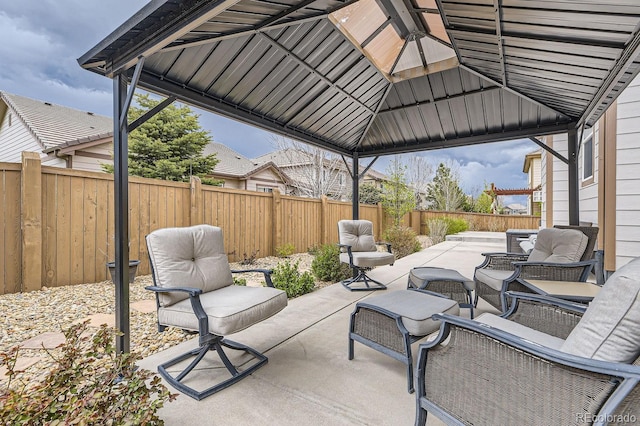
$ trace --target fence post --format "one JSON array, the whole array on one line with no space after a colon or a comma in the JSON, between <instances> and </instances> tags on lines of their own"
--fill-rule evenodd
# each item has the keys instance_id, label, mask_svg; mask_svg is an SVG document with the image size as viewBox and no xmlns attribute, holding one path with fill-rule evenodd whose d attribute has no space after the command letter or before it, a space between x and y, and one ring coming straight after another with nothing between
<instances>
[{"instance_id":1,"label":"fence post","mask_svg":"<svg viewBox=\"0 0 640 426\"><path fill-rule=\"evenodd\" d=\"M328 199L326 195L322 195L321 198L321 215L320 213L321 221L320 225L321 227L320 237L321 241L320 241L322 245L327 244L329 239L328 234L328 226L329 226L327 222L329 218L328 203Z\"/></svg>"},{"instance_id":2,"label":"fence post","mask_svg":"<svg viewBox=\"0 0 640 426\"><path fill-rule=\"evenodd\" d=\"M377 219L378 225L374 228L378 230L377 240L382 240L382 236L384 232L384 216L383 207L381 202L380 201L377 205Z\"/></svg>"},{"instance_id":3,"label":"fence post","mask_svg":"<svg viewBox=\"0 0 640 426\"><path fill-rule=\"evenodd\" d=\"M195 176L191 176L190 183L191 206L190 211L190 226L201 224L203 223L203 196L200 177Z\"/></svg>"},{"instance_id":4,"label":"fence post","mask_svg":"<svg viewBox=\"0 0 640 426\"><path fill-rule=\"evenodd\" d=\"M273 245L271 255L275 254L275 248L282 246L282 213L281 194L278 189L273 189L272 195L273 199L273 218L272 235Z\"/></svg>"},{"instance_id":5,"label":"fence post","mask_svg":"<svg viewBox=\"0 0 640 426\"><path fill-rule=\"evenodd\" d=\"M41 289L42 283L42 183L40 155L34 152L22 152L20 215L22 240L22 255L21 260L22 282L21 291L27 292Z\"/></svg>"}]
</instances>

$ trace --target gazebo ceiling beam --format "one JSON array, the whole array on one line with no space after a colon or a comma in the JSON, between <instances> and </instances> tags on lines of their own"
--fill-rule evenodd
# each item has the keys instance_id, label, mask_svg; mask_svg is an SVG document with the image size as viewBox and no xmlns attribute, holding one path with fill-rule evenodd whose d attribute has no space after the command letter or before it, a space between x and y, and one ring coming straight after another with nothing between
<instances>
[{"instance_id":1,"label":"gazebo ceiling beam","mask_svg":"<svg viewBox=\"0 0 640 426\"><path fill-rule=\"evenodd\" d=\"M533 128L527 128L497 133L488 133L479 135L465 136L458 136L452 139L434 140L416 140L409 144L399 145L392 147L377 148L369 150L359 150L360 158L385 155L407 153L473 145L481 143L490 143L507 141L529 137L533 134L540 135L547 135L563 133L574 127L575 123L566 123Z\"/></svg>"},{"instance_id":2,"label":"gazebo ceiling beam","mask_svg":"<svg viewBox=\"0 0 640 426\"><path fill-rule=\"evenodd\" d=\"M233 104L207 93L197 92L182 85L154 75L143 73L140 80L139 86L150 91L166 95L170 94L196 107L244 122L250 122L261 128L281 135L295 138L315 146L340 154L351 155L351 150L341 147L310 133L283 124L271 118Z\"/></svg>"},{"instance_id":3,"label":"gazebo ceiling beam","mask_svg":"<svg viewBox=\"0 0 640 426\"><path fill-rule=\"evenodd\" d=\"M502 35L502 15L501 0L494 0L495 18L496 32L500 65L501 69L502 81L502 85L506 87L508 83L507 82L507 74L504 53L504 49Z\"/></svg>"},{"instance_id":4,"label":"gazebo ceiling beam","mask_svg":"<svg viewBox=\"0 0 640 426\"><path fill-rule=\"evenodd\" d=\"M561 154L556 151L543 142L541 141L536 137L530 137L529 139L545 150L552 154L552 155L566 164L569 164L569 160Z\"/></svg>"},{"instance_id":5,"label":"gazebo ceiling beam","mask_svg":"<svg viewBox=\"0 0 640 426\"><path fill-rule=\"evenodd\" d=\"M437 104L472 95L488 93L500 90L503 88L495 86L484 88L439 98L435 98L432 100L427 100L423 101L413 104L406 105L380 110L378 114L381 115L398 111L404 110L408 108L418 107L422 105Z\"/></svg>"},{"instance_id":6,"label":"gazebo ceiling beam","mask_svg":"<svg viewBox=\"0 0 640 426\"><path fill-rule=\"evenodd\" d=\"M259 35L261 37L275 48L282 51L296 63L304 68L310 73L317 76L319 78L325 83L339 92L349 99L353 101L374 115L375 111L373 110L358 99L340 87L323 74L311 66L298 56L283 45L266 34L262 33Z\"/></svg>"}]
</instances>

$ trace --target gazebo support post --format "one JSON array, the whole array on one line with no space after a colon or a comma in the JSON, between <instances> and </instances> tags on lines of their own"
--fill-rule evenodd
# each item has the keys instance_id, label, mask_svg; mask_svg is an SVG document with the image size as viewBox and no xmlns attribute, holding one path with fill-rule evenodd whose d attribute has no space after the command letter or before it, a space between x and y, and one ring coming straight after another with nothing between
<instances>
[{"instance_id":1,"label":"gazebo support post","mask_svg":"<svg viewBox=\"0 0 640 426\"><path fill-rule=\"evenodd\" d=\"M568 166L568 180L569 224L572 225L579 225L579 184L578 161L579 144L577 128L573 128L568 131L568 157L569 161Z\"/></svg>"},{"instance_id":2,"label":"gazebo support post","mask_svg":"<svg viewBox=\"0 0 640 426\"><path fill-rule=\"evenodd\" d=\"M121 117L126 117L127 79L123 74L118 74L113 79L113 102L114 112L113 116L114 128L114 193L115 235L115 307L116 315L115 328L123 334L116 336L116 350L120 353L130 353L129 282L129 260L128 191L128 132L126 119L122 122ZM131 90L135 90L135 86L132 85Z\"/></svg>"},{"instance_id":3,"label":"gazebo support post","mask_svg":"<svg viewBox=\"0 0 640 426\"><path fill-rule=\"evenodd\" d=\"M352 156L352 219L355 220L359 219L359 182L360 178L359 169L359 157L356 151Z\"/></svg>"}]
</instances>

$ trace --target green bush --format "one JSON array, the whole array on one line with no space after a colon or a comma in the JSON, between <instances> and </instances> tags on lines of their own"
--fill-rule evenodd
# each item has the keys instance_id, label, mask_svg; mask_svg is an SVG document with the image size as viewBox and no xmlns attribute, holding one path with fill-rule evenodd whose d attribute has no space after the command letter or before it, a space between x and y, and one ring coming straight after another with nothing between
<instances>
[{"instance_id":1,"label":"green bush","mask_svg":"<svg viewBox=\"0 0 640 426\"><path fill-rule=\"evenodd\" d=\"M469 226L466 220L462 219L458 219L449 217L445 217L444 220L447 224L447 235L456 234L460 232L468 231Z\"/></svg>"},{"instance_id":2,"label":"green bush","mask_svg":"<svg viewBox=\"0 0 640 426\"><path fill-rule=\"evenodd\" d=\"M398 259L421 250L421 245L417 238L417 234L410 227L394 226L385 230L383 234L383 239L387 242L391 244L394 255Z\"/></svg>"},{"instance_id":3,"label":"green bush","mask_svg":"<svg viewBox=\"0 0 640 426\"><path fill-rule=\"evenodd\" d=\"M16 372L15 367L19 349L15 347L8 351L0 354L0 365L7 369L8 379L0 389L0 423L38 425L47 424L128 425L135 424L160 425L165 423L156 414L165 402L176 399L161 382L160 378L152 372L138 368L134 363L140 358L133 354L117 353L113 345L115 332L104 325L92 337L87 332L88 321L73 326L64 332L67 341L58 348L60 355L48 354L54 361L54 365L41 383L26 385L15 379Z\"/></svg>"},{"instance_id":4,"label":"green bush","mask_svg":"<svg viewBox=\"0 0 640 426\"><path fill-rule=\"evenodd\" d=\"M245 278L233 277L234 286L235 285L241 286L245 286L247 285L247 281Z\"/></svg>"},{"instance_id":5,"label":"green bush","mask_svg":"<svg viewBox=\"0 0 640 426\"><path fill-rule=\"evenodd\" d=\"M298 269L299 265L299 261L292 264L290 261L284 261L279 263L273 270L272 277L273 284L277 288L285 291L288 298L293 298L310 292L313 290L315 283L313 276L308 272L301 273Z\"/></svg>"},{"instance_id":6,"label":"green bush","mask_svg":"<svg viewBox=\"0 0 640 426\"><path fill-rule=\"evenodd\" d=\"M338 245L328 244L320 247L317 251L311 265L311 269L316 278L322 281L338 282L351 276L351 270L347 263L341 263L339 258L340 252Z\"/></svg>"},{"instance_id":7,"label":"green bush","mask_svg":"<svg viewBox=\"0 0 640 426\"><path fill-rule=\"evenodd\" d=\"M443 218L433 219L425 221L428 229L428 235L434 245L444 241L447 234L448 227L448 223Z\"/></svg>"},{"instance_id":8,"label":"green bush","mask_svg":"<svg viewBox=\"0 0 640 426\"><path fill-rule=\"evenodd\" d=\"M291 243L287 243L282 245L275 248L276 255L281 258L285 258L290 256L295 253L295 246Z\"/></svg>"}]
</instances>

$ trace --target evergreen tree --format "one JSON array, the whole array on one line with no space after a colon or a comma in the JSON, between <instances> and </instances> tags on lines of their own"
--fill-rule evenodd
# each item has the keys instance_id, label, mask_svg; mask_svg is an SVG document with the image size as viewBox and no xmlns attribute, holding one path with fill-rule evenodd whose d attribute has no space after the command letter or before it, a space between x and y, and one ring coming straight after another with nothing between
<instances>
[{"instance_id":1,"label":"evergreen tree","mask_svg":"<svg viewBox=\"0 0 640 426\"><path fill-rule=\"evenodd\" d=\"M360 203L369 204L377 204L382 201L382 190L374 185L370 183L364 183L359 186L359 197Z\"/></svg>"},{"instance_id":2,"label":"evergreen tree","mask_svg":"<svg viewBox=\"0 0 640 426\"><path fill-rule=\"evenodd\" d=\"M389 176L389 180L383 183L382 204L386 211L393 219L394 226L399 226L403 216L413 210L416 205L416 199L413 190L407 186L405 174L406 172L406 166L402 165L397 157L390 164L387 169L387 173Z\"/></svg>"},{"instance_id":3,"label":"evergreen tree","mask_svg":"<svg viewBox=\"0 0 640 426\"><path fill-rule=\"evenodd\" d=\"M467 202L467 196L460 187L458 179L452 172L450 168L440 163L432 182L428 185L426 198L430 209L444 211L452 211L461 210Z\"/></svg>"},{"instance_id":4,"label":"evergreen tree","mask_svg":"<svg viewBox=\"0 0 640 426\"><path fill-rule=\"evenodd\" d=\"M171 104L129 134L128 166L130 175L151 178L175 181L189 181L191 176L199 176L203 183L215 185L221 182L207 177L213 170L218 161L214 154L203 156L202 153L206 145L211 142L211 137L199 126L198 117L188 106ZM136 94L136 106L131 105L128 115L129 122L133 121L161 102L146 95ZM105 171L112 172L114 167L110 165L102 165Z\"/></svg>"}]
</instances>

